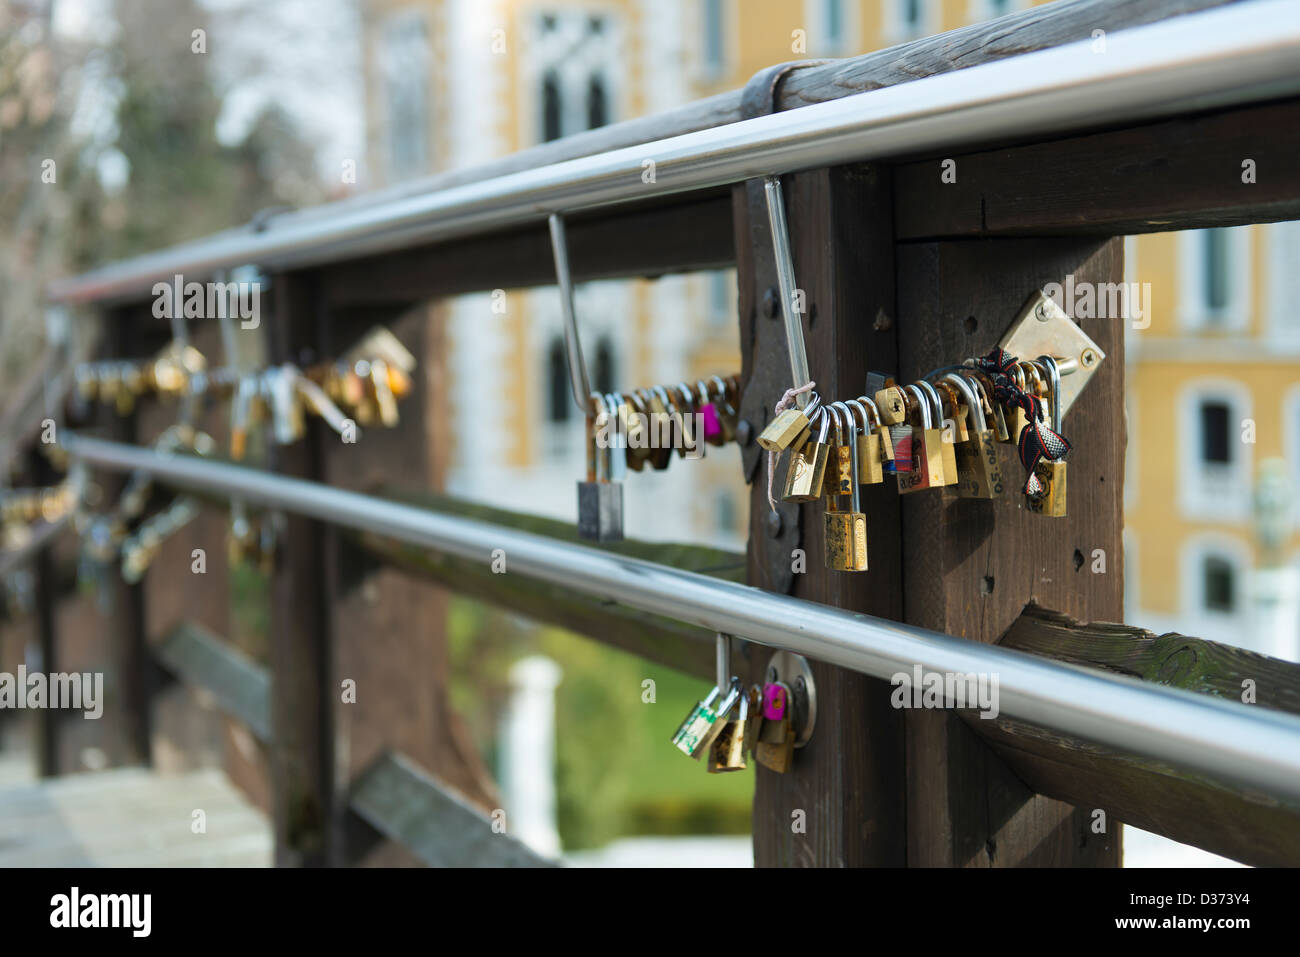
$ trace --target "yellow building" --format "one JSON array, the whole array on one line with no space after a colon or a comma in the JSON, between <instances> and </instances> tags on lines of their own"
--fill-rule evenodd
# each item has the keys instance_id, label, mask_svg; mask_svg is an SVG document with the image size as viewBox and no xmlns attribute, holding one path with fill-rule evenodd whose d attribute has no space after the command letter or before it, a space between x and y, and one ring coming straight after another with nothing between
<instances>
[{"instance_id":1,"label":"yellow building","mask_svg":"<svg viewBox=\"0 0 1300 957\"><path fill-rule=\"evenodd\" d=\"M367 0L365 17L370 180L381 185L475 163L599 125L668 109L745 83L758 69L805 57L849 56L1008 13L1030 4L1009 0ZM1269 520L1281 550L1261 556L1251 504L1261 465L1284 472L1285 501L1293 497L1300 468L1300 322L1289 307L1300 290L1300 232L1295 224L1133 237L1126 242L1128 281L1137 285L1128 306L1129 450L1126 491L1127 617L1136 623L1239 641L1248 626L1257 565L1277 555L1295 566L1299 547L1294 517ZM453 461L496 463L500 478L452 474L452 490L508 502L519 487L529 488L528 509L572 515L572 486L583 461L559 345L559 308L554 289L500 295L464 297L451 310L454 394L469 397L454 413L501 424L464 433ZM637 386L738 370L732 274L722 272L644 282L591 283L579 292L579 319L598 386ZM733 448L698 463L678 463L666 473L636 475L627 487L628 534L743 546L744 496ZM1284 622L1295 618L1295 586L1286 579L1272 586ZM505 414L521 406L535 410L529 418ZM1289 647L1300 653L1293 623Z\"/></svg>"}]
</instances>

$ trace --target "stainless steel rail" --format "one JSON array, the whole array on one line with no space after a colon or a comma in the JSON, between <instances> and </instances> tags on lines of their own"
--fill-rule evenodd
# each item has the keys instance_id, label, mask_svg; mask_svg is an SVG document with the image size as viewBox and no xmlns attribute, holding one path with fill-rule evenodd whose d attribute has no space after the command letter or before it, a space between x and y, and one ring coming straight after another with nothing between
<instances>
[{"instance_id":1,"label":"stainless steel rail","mask_svg":"<svg viewBox=\"0 0 1300 957\"><path fill-rule=\"evenodd\" d=\"M64 445L76 460L118 471L145 470L161 483L194 491L240 497L249 502L388 537L489 565L494 549L505 549L510 573L564 587L578 593L790 651L885 679L919 665L923 673L989 675L998 679L1000 713L1013 718L1250 787L1284 800L1300 800L1300 717L1035 658L1027 654L802 601L748 587L473 520L432 513L410 506L256 470L90 438L64 435Z\"/></svg>"},{"instance_id":2,"label":"stainless steel rail","mask_svg":"<svg viewBox=\"0 0 1300 957\"><path fill-rule=\"evenodd\" d=\"M434 192L367 203L354 201L274 218L262 232L239 230L142 256L51 285L51 299L70 303L146 296L154 282L179 274L197 280L223 268L253 263L272 269L334 261L390 249L545 220L548 216L722 185L797 170L931 153L968 145L1051 135L1300 93L1300 5L1290 0L1260 0L1178 17L1112 34L796 109ZM642 178L652 161L655 176Z\"/></svg>"}]
</instances>

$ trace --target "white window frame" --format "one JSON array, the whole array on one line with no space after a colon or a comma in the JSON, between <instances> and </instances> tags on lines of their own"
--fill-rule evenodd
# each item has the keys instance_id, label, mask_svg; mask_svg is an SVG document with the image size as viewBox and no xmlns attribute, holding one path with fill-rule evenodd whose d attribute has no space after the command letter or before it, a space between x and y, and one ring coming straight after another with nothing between
<instances>
[{"instance_id":1,"label":"white window frame","mask_svg":"<svg viewBox=\"0 0 1300 957\"><path fill-rule=\"evenodd\" d=\"M921 17L920 23L916 29L909 29L901 15L903 3L907 0L884 0L882 7L882 28L887 43L898 43L930 35L937 32L939 23L939 4L933 0L918 0Z\"/></svg>"},{"instance_id":2,"label":"white window frame","mask_svg":"<svg viewBox=\"0 0 1300 957\"><path fill-rule=\"evenodd\" d=\"M1027 0L1010 0L1005 11L999 12L995 9L993 0L970 0L968 15L971 23L982 22L1025 9L1028 5Z\"/></svg>"},{"instance_id":3,"label":"white window frame","mask_svg":"<svg viewBox=\"0 0 1300 957\"><path fill-rule=\"evenodd\" d=\"M1300 306L1300 220L1269 224L1265 229L1267 256L1268 335L1273 343L1292 350L1300 350L1300 316L1296 315Z\"/></svg>"},{"instance_id":4,"label":"white window frame","mask_svg":"<svg viewBox=\"0 0 1300 957\"><path fill-rule=\"evenodd\" d=\"M1180 591L1181 614L1189 631L1203 637L1235 643L1240 641L1239 637L1234 638L1235 629L1249 616L1249 592L1253 558L1249 547L1241 538L1221 533L1201 533L1187 538L1181 550ZM1205 603L1203 567L1206 559L1212 557L1224 559L1233 567L1236 606L1234 611L1226 613L1208 609Z\"/></svg>"},{"instance_id":5,"label":"white window frame","mask_svg":"<svg viewBox=\"0 0 1300 957\"><path fill-rule=\"evenodd\" d=\"M1283 399L1283 426L1284 430L1283 453L1289 468L1296 503L1292 509L1294 527L1300 531L1300 385L1294 385L1286 392Z\"/></svg>"},{"instance_id":6,"label":"white window frame","mask_svg":"<svg viewBox=\"0 0 1300 957\"><path fill-rule=\"evenodd\" d=\"M1239 332L1247 329L1251 308L1251 226L1224 227L1228 240L1228 281L1230 285L1230 297L1227 306L1217 311L1209 309L1202 296L1205 279L1204 259L1202 249L1204 230L1187 230L1179 233L1179 313L1181 325L1187 330L1217 332Z\"/></svg>"},{"instance_id":7,"label":"white window frame","mask_svg":"<svg viewBox=\"0 0 1300 957\"><path fill-rule=\"evenodd\" d=\"M432 133L435 107L432 95L434 57L431 45L433 41L432 27L427 12L417 8L403 8L386 17L380 27L377 39L383 120L385 172L390 183L414 178L431 172L433 162ZM392 91L392 83L409 77L410 64L394 62L396 58L394 47L411 42L403 34L419 26L426 42L421 49L423 61L418 65L424 80L419 92L423 102L424 127L415 133L420 157L411 169L398 168L393 144L396 135Z\"/></svg>"},{"instance_id":8,"label":"white window frame","mask_svg":"<svg viewBox=\"0 0 1300 957\"><path fill-rule=\"evenodd\" d=\"M859 5L855 0L836 0L842 7L843 34L837 41L830 38L825 7L827 0L804 0L804 20L808 25L809 55L843 56L855 53L860 42L861 24Z\"/></svg>"},{"instance_id":9,"label":"white window frame","mask_svg":"<svg viewBox=\"0 0 1300 957\"><path fill-rule=\"evenodd\" d=\"M561 112L560 136L565 137L587 130L587 88L592 74L599 71L605 87L608 113L605 126L616 122L623 113L622 54L623 38L621 17L616 7L571 7L540 7L532 16L533 41L529 46L524 72L526 87L525 102L531 105L520 112L524 122L531 127L522 131L523 142L542 143L545 130L545 122L542 83L547 72L553 69L560 80ZM595 43L588 41L580 48L581 56L573 55L572 48L586 32L588 20L598 17L605 22L603 40ZM557 19L558 27L554 35L545 35L542 24L547 16Z\"/></svg>"},{"instance_id":10,"label":"white window frame","mask_svg":"<svg viewBox=\"0 0 1300 957\"><path fill-rule=\"evenodd\" d=\"M702 80L709 83L716 82L724 78L735 61L735 31L734 26L738 21L738 9L734 0L717 0L721 13L721 61L714 61L709 59L706 31L705 3L701 2L695 5L695 17L697 25L695 33L698 38L698 55L696 59Z\"/></svg>"},{"instance_id":11,"label":"white window frame","mask_svg":"<svg viewBox=\"0 0 1300 957\"><path fill-rule=\"evenodd\" d=\"M1240 441L1241 420L1253 417L1252 396L1248 387L1239 381L1223 379L1194 380L1183 388L1178 408L1179 484L1179 504L1185 516L1209 522L1234 524L1250 519L1253 469L1253 445ZM1207 475L1205 465L1201 459L1201 404L1208 401L1223 402L1229 406L1228 439L1233 458L1232 463Z\"/></svg>"}]
</instances>

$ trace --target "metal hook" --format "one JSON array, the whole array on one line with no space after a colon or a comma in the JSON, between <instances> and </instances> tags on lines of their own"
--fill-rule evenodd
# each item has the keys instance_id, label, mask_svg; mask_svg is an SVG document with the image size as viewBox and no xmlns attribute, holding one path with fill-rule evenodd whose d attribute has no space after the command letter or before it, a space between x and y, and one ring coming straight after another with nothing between
<instances>
[{"instance_id":1,"label":"metal hook","mask_svg":"<svg viewBox=\"0 0 1300 957\"><path fill-rule=\"evenodd\" d=\"M548 219L551 241L564 321L564 336L567 362L573 396L580 410L586 413L590 408L591 387L578 333L574 300L574 293L568 256L566 232L564 220L560 214L552 213Z\"/></svg>"},{"instance_id":2,"label":"metal hook","mask_svg":"<svg viewBox=\"0 0 1300 957\"><path fill-rule=\"evenodd\" d=\"M777 273L781 304L794 387L799 388L811 381L800 316L793 308L796 285L781 183L779 176L769 176L764 179L765 193ZM795 400L800 409L804 409L808 401L808 393L796 393Z\"/></svg>"}]
</instances>

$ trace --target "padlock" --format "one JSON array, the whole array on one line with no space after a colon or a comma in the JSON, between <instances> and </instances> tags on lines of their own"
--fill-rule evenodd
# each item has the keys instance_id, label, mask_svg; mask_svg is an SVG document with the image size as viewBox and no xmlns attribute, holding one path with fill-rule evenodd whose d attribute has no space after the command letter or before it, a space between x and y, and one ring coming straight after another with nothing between
<instances>
[{"instance_id":1,"label":"padlock","mask_svg":"<svg viewBox=\"0 0 1300 957\"><path fill-rule=\"evenodd\" d=\"M597 450L597 428L603 425L610 413L606 406L606 400L597 393L592 393L592 402L597 415L587 414L588 443L587 452L587 479L578 484L578 535L584 539L605 542L623 540L623 483L610 480L608 466L610 459L609 450Z\"/></svg>"},{"instance_id":2,"label":"padlock","mask_svg":"<svg viewBox=\"0 0 1300 957\"><path fill-rule=\"evenodd\" d=\"M755 760L770 770L779 773L787 773L791 767L796 734L793 724L792 703L788 687L780 683L769 683L764 690L764 719L759 738L754 747Z\"/></svg>"},{"instance_id":3,"label":"padlock","mask_svg":"<svg viewBox=\"0 0 1300 957\"><path fill-rule=\"evenodd\" d=\"M291 365L285 364L265 371L261 378L262 396L271 412L272 435L277 445L289 445L299 440L305 435L306 427L302 399L297 386L297 381L301 373Z\"/></svg>"},{"instance_id":4,"label":"padlock","mask_svg":"<svg viewBox=\"0 0 1300 957\"><path fill-rule=\"evenodd\" d=\"M849 512L839 512L838 507L838 492L828 495L824 519L824 541L825 561L828 568L843 571L866 571L868 566L866 527L866 516L861 510L859 498L859 484L857 472L857 431L852 425L850 415L850 427L848 431L850 473L848 483L851 504ZM837 402L831 409L841 405ZM849 414L846 406L844 412Z\"/></svg>"},{"instance_id":5,"label":"padlock","mask_svg":"<svg viewBox=\"0 0 1300 957\"><path fill-rule=\"evenodd\" d=\"M647 404L649 420L650 439L648 460L655 470L662 470L667 468L671 461L674 438L674 423L668 394L662 386L656 386L647 393Z\"/></svg>"},{"instance_id":6,"label":"padlock","mask_svg":"<svg viewBox=\"0 0 1300 957\"><path fill-rule=\"evenodd\" d=\"M687 457L698 458L703 456L703 435L697 434L696 397L684 383L679 383L674 391L670 392L676 412L676 447L679 457Z\"/></svg>"},{"instance_id":7,"label":"padlock","mask_svg":"<svg viewBox=\"0 0 1300 957\"><path fill-rule=\"evenodd\" d=\"M899 469L897 473L900 494L942 487L943 481L941 444L942 440L939 430L933 427L929 403L917 387L907 386L914 401L915 411L920 421L919 427L913 427L911 443L912 461L910 471L905 472Z\"/></svg>"},{"instance_id":8,"label":"padlock","mask_svg":"<svg viewBox=\"0 0 1300 957\"><path fill-rule=\"evenodd\" d=\"M779 452L789 449L797 451L809 437L812 425L812 420L820 402L819 396L814 391L803 408L787 408L776 414L758 436L758 444L765 450Z\"/></svg>"},{"instance_id":9,"label":"padlock","mask_svg":"<svg viewBox=\"0 0 1300 957\"><path fill-rule=\"evenodd\" d=\"M821 418L818 439L808 441L792 453L788 466L783 500L789 502L808 502L817 500L822 494L827 461L829 456L828 436L832 417L824 408L817 411Z\"/></svg>"},{"instance_id":10,"label":"padlock","mask_svg":"<svg viewBox=\"0 0 1300 957\"><path fill-rule=\"evenodd\" d=\"M827 465L824 476L823 495L847 495L854 475L854 471L852 446L847 439L847 432L854 432L854 421L851 412L843 402L836 402L826 408L833 415L834 433L834 442L829 451Z\"/></svg>"},{"instance_id":11,"label":"padlock","mask_svg":"<svg viewBox=\"0 0 1300 957\"><path fill-rule=\"evenodd\" d=\"M996 443L995 433L988 427L980 398L977 394L978 380L969 380L955 373L949 373L944 379L966 398L966 407L970 422L967 440L955 448L958 478L957 493L960 498L996 499L1005 489Z\"/></svg>"},{"instance_id":12,"label":"padlock","mask_svg":"<svg viewBox=\"0 0 1300 957\"><path fill-rule=\"evenodd\" d=\"M718 717L728 715L741 694L738 682L733 681L727 695L715 709L713 705L721 693L721 689L715 686L706 698L695 706L672 737L672 742L679 751L698 760L707 752L722 730L725 722Z\"/></svg>"},{"instance_id":13,"label":"padlock","mask_svg":"<svg viewBox=\"0 0 1300 957\"><path fill-rule=\"evenodd\" d=\"M745 758L746 742L745 735L748 723L749 696L745 692L738 695L737 714L735 718L720 714L719 721L724 721L722 728L710 747L709 773L717 773L744 770L746 766Z\"/></svg>"},{"instance_id":14,"label":"padlock","mask_svg":"<svg viewBox=\"0 0 1300 957\"><path fill-rule=\"evenodd\" d=\"M627 419L625 425L627 444L625 459L627 467L638 472L642 471L650 457L650 430L647 423L646 408L644 401L636 390L624 397L620 394L627 408Z\"/></svg>"},{"instance_id":15,"label":"padlock","mask_svg":"<svg viewBox=\"0 0 1300 957\"><path fill-rule=\"evenodd\" d=\"M864 397L847 401L847 405L854 410L860 422L860 433L857 439L857 451L856 458L857 478L858 484L877 484L883 482L884 474L879 431L873 431L871 416L876 416L875 420L878 425L878 415L871 400Z\"/></svg>"},{"instance_id":16,"label":"padlock","mask_svg":"<svg viewBox=\"0 0 1300 957\"><path fill-rule=\"evenodd\" d=\"M1046 490L1040 497L1027 497L1027 507L1031 512L1052 517L1066 517L1067 468L1064 460L1054 461L1044 458L1035 466L1035 473ZM1038 359L1047 370L1049 387L1047 400L1051 411L1051 427L1059 435L1061 431L1062 419L1059 401L1060 393L1060 371L1055 359L1045 355Z\"/></svg>"},{"instance_id":17,"label":"padlock","mask_svg":"<svg viewBox=\"0 0 1300 957\"><path fill-rule=\"evenodd\" d=\"M874 401L882 422L889 426L903 423L906 419L907 411L904 393L898 386L892 384L876 392L874 396Z\"/></svg>"},{"instance_id":18,"label":"padlock","mask_svg":"<svg viewBox=\"0 0 1300 957\"><path fill-rule=\"evenodd\" d=\"M954 426L951 433L945 419L942 400L937 389L929 381L921 380L916 384L929 400L934 421L939 432L942 475L942 486L955 485L958 480L955 456Z\"/></svg>"},{"instance_id":19,"label":"padlock","mask_svg":"<svg viewBox=\"0 0 1300 957\"><path fill-rule=\"evenodd\" d=\"M392 386L388 364L382 359L373 359L370 364L370 372L369 381L380 422L386 427L393 428L399 424L398 409Z\"/></svg>"}]
</instances>

